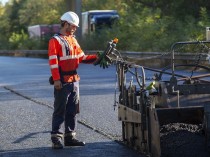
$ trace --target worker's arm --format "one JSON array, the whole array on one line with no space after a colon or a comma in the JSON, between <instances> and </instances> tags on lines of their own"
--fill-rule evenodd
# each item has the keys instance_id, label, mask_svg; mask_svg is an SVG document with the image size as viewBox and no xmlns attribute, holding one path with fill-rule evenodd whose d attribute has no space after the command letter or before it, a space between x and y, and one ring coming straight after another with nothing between
<instances>
[{"instance_id":1,"label":"worker's arm","mask_svg":"<svg viewBox=\"0 0 210 157\"><path fill-rule=\"evenodd\" d=\"M54 83L54 87L57 89L61 89L62 85L60 79L59 69L58 60L58 53L60 48L60 44L58 42L55 38L51 38L49 42L48 49L49 63L52 76Z\"/></svg>"}]
</instances>

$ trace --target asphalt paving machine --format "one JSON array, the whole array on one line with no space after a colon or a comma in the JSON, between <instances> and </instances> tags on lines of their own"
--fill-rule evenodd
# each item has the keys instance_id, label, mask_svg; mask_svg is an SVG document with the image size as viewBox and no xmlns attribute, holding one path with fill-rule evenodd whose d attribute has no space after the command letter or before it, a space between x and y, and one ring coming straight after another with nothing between
<instances>
[{"instance_id":1,"label":"asphalt paving machine","mask_svg":"<svg viewBox=\"0 0 210 157\"><path fill-rule=\"evenodd\" d=\"M115 106L118 107L118 115L119 121L122 121L122 138L124 143L131 147L136 149L150 157L161 157L160 136L160 126L171 123L179 123L202 124L205 136L205 141L204 145L210 150L210 79L208 80L210 76L210 67L201 64L201 55L210 53L209 41L183 42L179 42L172 44L170 52L166 54L170 56L171 64L168 66L161 69L152 68L135 64L136 62L126 61L120 52L116 48L119 39L114 39L109 42L105 51L104 54L109 59L111 63L116 65L117 88L119 89L117 96L119 98L115 100ZM175 64L176 60L175 54L182 52L192 50L197 58L194 63L180 64ZM191 72L189 76L181 73L178 73L184 69ZM152 72L152 75L148 77L147 74ZM190 46L194 46L191 49Z\"/></svg>"}]
</instances>

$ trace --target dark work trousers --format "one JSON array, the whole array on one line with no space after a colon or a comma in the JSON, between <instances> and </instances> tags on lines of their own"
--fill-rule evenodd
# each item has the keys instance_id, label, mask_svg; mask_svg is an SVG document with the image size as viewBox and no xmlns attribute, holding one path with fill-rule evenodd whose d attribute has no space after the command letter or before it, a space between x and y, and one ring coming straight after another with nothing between
<instances>
[{"instance_id":1,"label":"dark work trousers","mask_svg":"<svg viewBox=\"0 0 210 157\"><path fill-rule=\"evenodd\" d=\"M61 127L64 122L65 132L66 133L67 133L75 131L76 125L76 114L78 113L79 101L79 82L76 82L72 83L64 83L62 89L58 90L54 88L54 99L55 97L54 104L54 110L52 120L52 130L51 134L58 134L62 133L61 128Z\"/></svg>"}]
</instances>

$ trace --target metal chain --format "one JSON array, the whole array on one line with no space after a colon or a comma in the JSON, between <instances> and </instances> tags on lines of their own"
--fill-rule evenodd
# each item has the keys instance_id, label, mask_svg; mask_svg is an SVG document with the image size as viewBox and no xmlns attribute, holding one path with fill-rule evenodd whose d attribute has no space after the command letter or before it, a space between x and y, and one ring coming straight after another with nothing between
<instances>
[{"instance_id":1,"label":"metal chain","mask_svg":"<svg viewBox=\"0 0 210 157\"><path fill-rule=\"evenodd\" d=\"M195 66L193 70L192 69L191 74L190 78L193 76L194 72L195 71L196 71L201 59L201 53L200 55L199 53L198 58L195 62Z\"/></svg>"}]
</instances>

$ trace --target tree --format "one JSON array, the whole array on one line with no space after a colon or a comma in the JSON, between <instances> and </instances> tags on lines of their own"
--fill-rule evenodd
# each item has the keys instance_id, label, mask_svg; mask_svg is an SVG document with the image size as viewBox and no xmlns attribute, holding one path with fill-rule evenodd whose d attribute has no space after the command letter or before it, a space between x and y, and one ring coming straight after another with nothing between
<instances>
[{"instance_id":1,"label":"tree","mask_svg":"<svg viewBox=\"0 0 210 157\"><path fill-rule=\"evenodd\" d=\"M4 39L0 39L1 40L7 41L9 44L9 38L13 37L14 39L14 34L16 34L19 38L22 34L25 38L24 32L27 36L28 33L26 28L30 25L43 24L52 24L57 23L59 22L59 18L61 14L64 4L62 0L53 0L55 1L47 0L10 0L4 7L5 12L3 12L1 17L0 33L3 34L7 33L4 36ZM7 46L7 48L11 47L12 46Z\"/></svg>"},{"instance_id":2,"label":"tree","mask_svg":"<svg viewBox=\"0 0 210 157\"><path fill-rule=\"evenodd\" d=\"M142 51L164 51L169 48L173 42L191 40L205 40L205 27L210 26L209 14L210 4L207 0L179 0L175 1L171 0L115 0L82 0L82 11L101 9L117 10L120 16L119 20L112 29L103 30L100 34L94 33L90 35L84 43L86 49L93 48L103 49L106 44L107 40L113 39L115 36L119 38L118 48L123 50ZM23 33L27 34L27 28L29 25L44 24L54 24L59 23L59 18L66 10L66 0L11 0L4 6L0 5L0 49L9 48L7 41L10 45L9 40L17 43L20 41L13 39L16 38L21 39L22 42L21 36L26 37Z\"/></svg>"}]
</instances>

